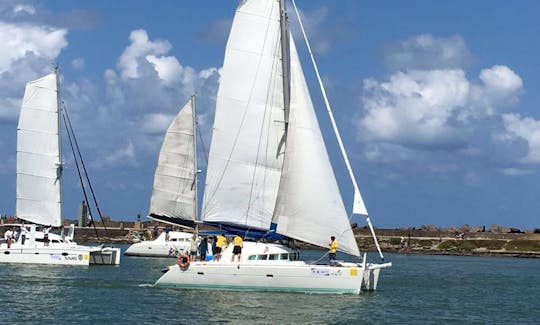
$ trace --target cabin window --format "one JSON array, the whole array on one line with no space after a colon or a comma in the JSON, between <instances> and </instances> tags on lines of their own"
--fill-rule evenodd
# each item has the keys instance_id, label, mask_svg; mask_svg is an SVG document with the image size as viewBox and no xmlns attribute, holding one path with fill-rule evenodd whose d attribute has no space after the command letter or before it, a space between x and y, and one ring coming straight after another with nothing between
<instances>
[{"instance_id":1,"label":"cabin window","mask_svg":"<svg viewBox=\"0 0 540 325\"><path fill-rule=\"evenodd\" d=\"M261 260L266 260L268 259L268 255L264 254L266 255L258 255L258 258L256 259Z\"/></svg>"},{"instance_id":2,"label":"cabin window","mask_svg":"<svg viewBox=\"0 0 540 325\"><path fill-rule=\"evenodd\" d=\"M276 260L278 259L280 254L270 254L269 256L269 260Z\"/></svg>"},{"instance_id":3,"label":"cabin window","mask_svg":"<svg viewBox=\"0 0 540 325\"><path fill-rule=\"evenodd\" d=\"M281 254L280 255L280 260L288 260L289 258L289 254L287 253L283 253Z\"/></svg>"},{"instance_id":4,"label":"cabin window","mask_svg":"<svg viewBox=\"0 0 540 325\"><path fill-rule=\"evenodd\" d=\"M256 260L257 259L257 255L250 255L248 258L248 260Z\"/></svg>"}]
</instances>

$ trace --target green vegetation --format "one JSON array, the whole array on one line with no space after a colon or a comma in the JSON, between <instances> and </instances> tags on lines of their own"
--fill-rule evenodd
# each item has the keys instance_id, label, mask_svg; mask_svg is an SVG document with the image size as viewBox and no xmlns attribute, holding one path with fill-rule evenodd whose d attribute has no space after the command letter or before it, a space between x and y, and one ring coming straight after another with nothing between
<instances>
[{"instance_id":1,"label":"green vegetation","mask_svg":"<svg viewBox=\"0 0 540 325\"><path fill-rule=\"evenodd\" d=\"M536 251L536 252L540 251L540 242L532 240L512 240L507 243L505 247L506 251L518 251L522 252L529 251Z\"/></svg>"},{"instance_id":2,"label":"green vegetation","mask_svg":"<svg viewBox=\"0 0 540 325\"><path fill-rule=\"evenodd\" d=\"M428 239L422 239L412 242L415 244L420 246L424 248L431 248L433 245L433 241Z\"/></svg>"},{"instance_id":3,"label":"green vegetation","mask_svg":"<svg viewBox=\"0 0 540 325\"><path fill-rule=\"evenodd\" d=\"M390 241L389 241L391 245L400 245L401 242L401 238L395 237L390 238Z\"/></svg>"}]
</instances>

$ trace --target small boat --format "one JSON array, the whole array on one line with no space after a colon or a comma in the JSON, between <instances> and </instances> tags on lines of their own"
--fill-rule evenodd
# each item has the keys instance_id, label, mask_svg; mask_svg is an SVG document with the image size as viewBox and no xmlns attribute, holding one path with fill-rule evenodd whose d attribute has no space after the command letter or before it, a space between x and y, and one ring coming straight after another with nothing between
<instances>
[{"instance_id":1,"label":"small boat","mask_svg":"<svg viewBox=\"0 0 540 325\"><path fill-rule=\"evenodd\" d=\"M220 261L194 262L181 255L177 263L162 270L164 274L156 281L155 286L187 288L274 291L289 291L313 293L346 293L357 294L364 290L376 290L381 269L391 267L391 263L368 263L366 254L357 262L330 261L323 255L325 263L301 261L301 252L295 245L296 240L328 249L332 235L337 239L339 251L357 258L361 256L338 186L318 122L293 38L289 31L284 0L242 0L238 6L228 39L216 102L216 110L209 156L201 217L203 223L214 226L231 235L239 235L245 238L239 258L233 259L234 248L230 245L225 248ZM312 55L312 60L327 107L331 122L354 188L353 214L364 215L382 257L373 228L337 128ZM310 53L308 40L304 37Z\"/></svg>"},{"instance_id":2,"label":"small boat","mask_svg":"<svg viewBox=\"0 0 540 325\"><path fill-rule=\"evenodd\" d=\"M78 245L73 241L74 233L74 226L70 225L69 232L66 236L63 230L62 197L62 175L60 117L61 112L58 68L55 72L34 81L27 83L20 114L17 132L17 149L16 214L18 218L30 223L4 225L7 238L0 243L0 263L27 263L38 264L83 265L97 264L118 265L120 261L120 248ZM62 227L61 234L50 233L52 227Z\"/></svg>"},{"instance_id":3,"label":"small boat","mask_svg":"<svg viewBox=\"0 0 540 325\"><path fill-rule=\"evenodd\" d=\"M156 257L171 257L175 258L184 253L189 253L190 247L190 241L194 234L180 231L170 231L168 235L163 231L158 237L153 240L145 240L133 244L128 247L124 253L125 256Z\"/></svg>"},{"instance_id":4,"label":"small boat","mask_svg":"<svg viewBox=\"0 0 540 325\"><path fill-rule=\"evenodd\" d=\"M173 226L191 229L196 228L197 176L198 172L196 163L195 106L195 98L194 95L179 112L168 128L161 148L156 168L148 218ZM145 240L131 245L123 254L127 256L163 257L175 257L190 250L190 240L194 233L179 231L162 232L155 240Z\"/></svg>"}]
</instances>

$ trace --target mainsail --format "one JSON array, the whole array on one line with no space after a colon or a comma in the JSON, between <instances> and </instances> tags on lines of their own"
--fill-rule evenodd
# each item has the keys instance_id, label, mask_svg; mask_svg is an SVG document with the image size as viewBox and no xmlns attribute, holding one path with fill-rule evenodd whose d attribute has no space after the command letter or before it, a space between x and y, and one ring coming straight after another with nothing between
<instances>
[{"instance_id":1,"label":"mainsail","mask_svg":"<svg viewBox=\"0 0 540 325\"><path fill-rule=\"evenodd\" d=\"M236 12L227 45L217 98L215 118L207 172L203 204L203 221L208 222L216 222L230 224L247 228L268 229L271 223L280 177L283 160L281 143L284 132L283 89L281 58L279 1L243 1Z\"/></svg>"},{"instance_id":2,"label":"mainsail","mask_svg":"<svg viewBox=\"0 0 540 325\"><path fill-rule=\"evenodd\" d=\"M62 223L61 184L62 166L61 162L59 124L59 102L58 79L57 73L53 73L36 80L27 83L20 113L17 134L16 178L16 214L18 218L34 223L59 227Z\"/></svg>"},{"instance_id":3,"label":"mainsail","mask_svg":"<svg viewBox=\"0 0 540 325\"><path fill-rule=\"evenodd\" d=\"M168 128L161 148L156 169L149 213L149 218L164 222L192 227L197 217L197 206L196 202L197 184L196 179L197 175L194 118L193 97L179 112Z\"/></svg>"}]
</instances>

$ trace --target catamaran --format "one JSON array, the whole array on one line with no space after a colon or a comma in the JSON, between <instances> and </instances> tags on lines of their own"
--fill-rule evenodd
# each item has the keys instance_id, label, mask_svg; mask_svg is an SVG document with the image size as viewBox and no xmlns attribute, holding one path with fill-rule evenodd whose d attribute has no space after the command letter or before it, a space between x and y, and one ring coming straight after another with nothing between
<instances>
[{"instance_id":1,"label":"catamaran","mask_svg":"<svg viewBox=\"0 0 540 325\"><path fill-rule=\"evenodd\" d=\"M205 185L201 221L206 224L213 225L230 234L241 234L245 239L239 261L233 259L233 247L227 246L218 262L191 262L185 257L180 257L178 263L165 269L155 285L169 287L269 291L291 291L315 293L359 293L363 290L376 290L381 269L390 267L391 263L368 263L366 253L359 262L310 263L300 260L300 250L293 245L296 240L328 249L331 236L335 236L339 244L338 250L354 257L361 255L355 239L317 120L294 40L289 30L284 0L245 0L240 2L235 14L227 44L216 103L216 110ZM297 10L295 10L314 66L336 136L354 188L353 214L365 215L381 257L383 257L335 122ZM280 238L289 244L283 244L263 240ZM259 240L249 241L258 236Z\"/></svg>"},{"instance_id":2,"label":"catamaran","mask_svg":"<svg viewBox=\"0 0 540 325\"><path fill-rule=\"evenodd\" d=\"M154 182L148 218L174 226L194 229L197 218L197 176L198 172L196 161L196 138L195 97L193 96L189 101L179 112L168 128L161 148L154 178ZM162 232L155 240L146 240L133 244L123 253L127 256L174 257L190 251L190 242L194 233L179 231L170 231L166 233Z\"/></svg>"},{"instance_id":3,"label":"catamaran","mask_svg":"<svg viewBox=\"0 0 540 325\"><path fill-rule=\"evenodd\" d=\"M50 227L63 227L62 200L62 170L60 133L60 114L59 73L57 68L55 72L34 81L27 83L20 114L17 132L16 183L16 216L30 224L10 224L3 227L12 234L4 242L0 243L0 263L23 263L73 265L106 264L120 264L120 248L79 245L73 241L75 226L71 225L67 236L63 231L59 234L49 233ZM17 237L12 235L18 233Z\"/></svg>"}]
</instances>

